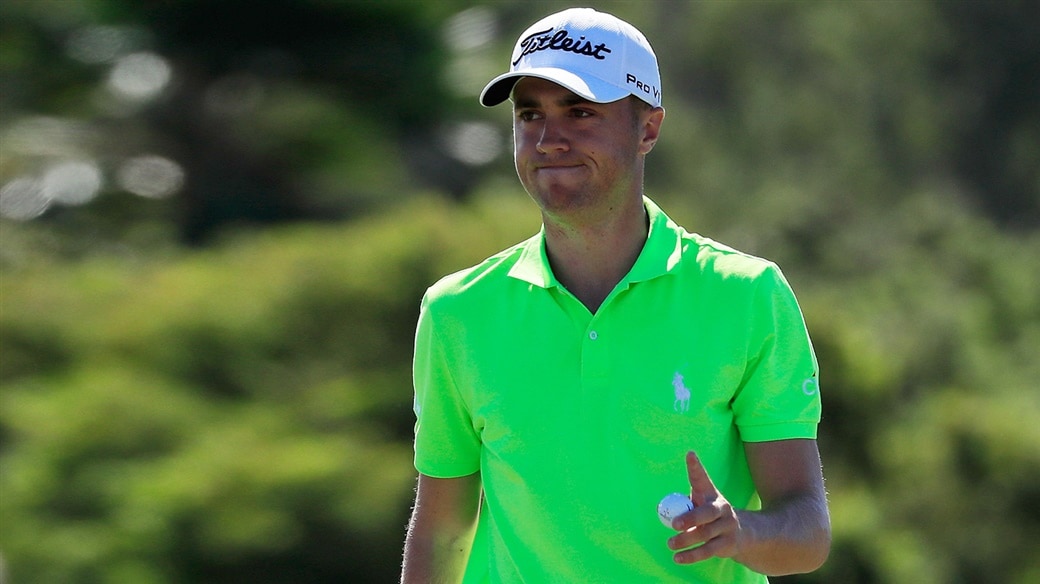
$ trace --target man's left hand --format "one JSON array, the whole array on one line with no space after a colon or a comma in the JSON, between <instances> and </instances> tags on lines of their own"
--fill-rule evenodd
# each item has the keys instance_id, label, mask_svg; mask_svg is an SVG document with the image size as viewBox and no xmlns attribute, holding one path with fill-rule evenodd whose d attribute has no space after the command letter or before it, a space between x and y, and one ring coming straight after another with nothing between
<instances>
[{"instance_id":1,"label":"man's left hand","mask_svg":"<svg viewBox=\"0 0 1040 584\"><path fill-rule=\"evenodd\" d=\"M668 540L669 548L676 551L674 561L680 564L688 564L697 562L713 557L734 557L739 549L741 526L736 511L714 485L696 454L691 451L686 454L686 462L691 490L690 498L695 508L673 519L673 527L680 532Z\"/></svg>"}]
</instances>

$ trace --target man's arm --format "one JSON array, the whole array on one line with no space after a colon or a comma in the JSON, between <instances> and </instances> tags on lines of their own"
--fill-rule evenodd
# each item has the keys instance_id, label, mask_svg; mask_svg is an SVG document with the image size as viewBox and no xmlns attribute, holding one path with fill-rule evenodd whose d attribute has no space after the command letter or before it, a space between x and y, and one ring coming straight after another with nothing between
<instances>
[{"instance_id":1,"label":"man's arm","mask_svg":"<svg viewBox=\"0 0 1040 584\"><path fill-rule=\"evenodd\" d=\"M419 474L416 497L405 543L401 584L453 584L461 581L472 542L478 513L481 484L479 472L464 477L441 479Z\"/></svg>"},{"instance_id":2,"label":"man's arm","mask_svg":"<svg viewBox=\"0 0 1040 584\"><path fill-rule=\"evenodd\" d=\"M774 575L809 572L821 567L829 554L831 538L830 521L822 473L821 460L815 440L784 440L771 442L745 443L745 450L753 479L763 503L762 511L738 511L737 515L741 525L741 541L736 560L759 572Z\"/></svg>"},{"instance_id":3,"label":"man's arm","mask_svg":"<svg viewBox=\"0 0 1040 584\"><path fill-rule=\"evenodd\" d=\"M758 511L738 510L733 508L716 489L694 453L686 455L691 485L691 497L697 508L675 519L674 526L681 532L669 540L669 547L678 551L674 560L679 563L691 563L711 557L730 557L754 570L771 576L810 572L820 567L827 558L830 548L830 523L819 453L815 440L784 440L745 444L749 469L762 501L762 509ZM686 549L702 543L700 547Z\"/></svg>"}]
</instances>

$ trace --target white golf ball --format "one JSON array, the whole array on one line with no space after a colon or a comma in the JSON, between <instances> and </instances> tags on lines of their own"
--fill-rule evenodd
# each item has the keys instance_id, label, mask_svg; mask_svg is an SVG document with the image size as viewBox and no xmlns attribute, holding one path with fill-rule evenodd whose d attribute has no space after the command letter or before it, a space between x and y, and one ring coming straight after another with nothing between
<instances>
[{"instance_id":1,"label":"white golf ball","mask_svg":"<svg viewBox=\"0 0 1040 584\"><path fill-rule=\"evenodd\" d=\"M661 521L665 526L671 528L673 519L693 509L694 505L688 496L680 493L671 493L663 498L658 506L658 514Z\"/></svg>"}]
</instances>

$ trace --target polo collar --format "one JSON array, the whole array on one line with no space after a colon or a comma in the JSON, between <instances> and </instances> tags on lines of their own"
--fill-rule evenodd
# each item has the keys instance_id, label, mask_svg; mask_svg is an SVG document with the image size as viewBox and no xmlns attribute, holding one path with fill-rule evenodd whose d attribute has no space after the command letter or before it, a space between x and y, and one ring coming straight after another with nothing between
<instances>
[{"instance_id":1,"label":"polo collar","mask_svg":"<svg viewBox=\"0 0 1040 584\"><path fill-rule=\"evenodd\" d=\"M668 273L678 264L682 251L682 228L675 224L650 198L643 196L644 204L649 220L649 230L647 240L635 263L620 284L625 285L652 279ZM520 245L521 251L519 258L509 272L509 276L546 289L561 285L552 272L547 256L545 246L545 231L544 224L539 233Z\"/></svg>"}]
</instances>

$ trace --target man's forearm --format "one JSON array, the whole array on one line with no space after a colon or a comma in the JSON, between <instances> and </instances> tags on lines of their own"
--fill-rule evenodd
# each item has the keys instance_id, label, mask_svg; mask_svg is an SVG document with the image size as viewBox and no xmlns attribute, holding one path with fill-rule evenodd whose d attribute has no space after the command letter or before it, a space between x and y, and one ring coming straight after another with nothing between
<instances>
[{"instance_id":1,"label":"man's forearm","mask_svg":"<svg viewBox=\"0 0 1040 584\"><path fill-rule=\"evenodd\" d=\"M409 529L405 544L401 584L456 584L461 582L473 538L473 528L450 536L433 533L426 527L413 521Z\"/></svg>"},{"instance_id":2,"label":"man's forearm","mask_svg":"<svg viewBox=\"0 0 1040 584\"><path fill-rule=\"evenodd\" d=\"M811 572L823 564L829 553L831 536L829 515L825 495L807 495L776 503L771 508L760 511L737 511L741 530L739 551L734 559L756 571L771 576Z\"/></svg>"},{"instance_id":3,"label":"man's forearm","mask_svg":"<svg viewBox=\"0 0 1040 584\"><path fill-rule=\"evenodd\" d=\"M417 486L416 501L406 537L401 582L405 584L456 584L462 580L476 528L481 485L479 473L467 476L449 479L438 479L420 475Z\"/></svg>"}]
</instances>

